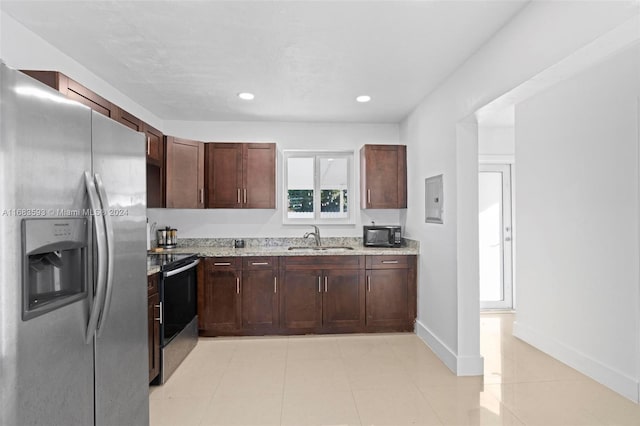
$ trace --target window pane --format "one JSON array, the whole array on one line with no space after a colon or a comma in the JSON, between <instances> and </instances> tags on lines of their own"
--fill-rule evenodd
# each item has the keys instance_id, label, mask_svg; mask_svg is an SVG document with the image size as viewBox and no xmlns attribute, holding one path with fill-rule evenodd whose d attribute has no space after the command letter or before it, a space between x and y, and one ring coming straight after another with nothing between
<instances>
[{"instance_id":1,"label":"window pane","mask_svg":"<svg viewBox=\"0 0 640 426\"><path fill-rule=\"evenodd\" d=\"M297 158L287 158L287 180L288 190L293 189L314 189L314 157L305 157Z\"/></svg>"},{"instance_id":2,"label":"window pane","mask_svg":"<svg viewBox=\"0 0 640 426\"><path fill-rule=\"evenodd\" d=\"M348 162L346 158L339 158L327 157L325 158L320 158L320 175L321 197L321 207L320 218L348 218L347 196L348 172Z\"/></svg>"},{"instance_id":3,"label":"window pane","mask_svg":"<svg viewBox=\"0 0 640 426\"><path fill-rule=\"evenodd\" d=\"M348 205L348 195L351 176L350 170L353 159L353 153L349 152L309 151L283 151L286 170L284 178L284 191L286 207L284 214L284 223L346 223L351 217Z\"/></svg>"},{"instance_id":4,"label":"window pane","mask_svg":"<svg viewBox=\"0 0 640 426\"><path fill-rule=\"evenodd\" d=\"M343 190L335 189L331 190L323 189L321 192L321 218L343 218L348 217L347 202L347 190Z\"/></svg>"},{"instance_id":5,"label":"window pane","mask_svg":"<svg viewBox=\"0 0 640 426\"><path fill-rule=\"evenodd\" d=\"M314 204L313 200L314 194L314 157L302 157L300 158L287 158L287 183L288 205L287 218L299 218L310 219L314 219Z\"/></svg>"},{"instance_id":6,"label":"window pane","mask_svg":"<svg viewBox=\"0 0 640 426\"><path fill-rule=\"evenodd\" d=\"M314 191L310 189L302 190L288 190L288 218L313 218L313 195Z\"/></svg>"}]
</instances>

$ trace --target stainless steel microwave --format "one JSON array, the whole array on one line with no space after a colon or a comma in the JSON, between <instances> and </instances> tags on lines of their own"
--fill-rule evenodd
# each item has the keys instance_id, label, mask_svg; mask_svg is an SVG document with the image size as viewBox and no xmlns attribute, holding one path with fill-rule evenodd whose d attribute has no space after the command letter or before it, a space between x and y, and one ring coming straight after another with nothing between
<instances>
[{"instance_id":1,"label":"stainless steel microwave","mask_svg":"<svg viewBox=\"0 0 640 426\"><path fill-rule=\"evenodd\" d=\"M371 226L363 226L363 245L370 247L400 247L402 242L401 226L380 226L375 225Z\"/></svg>"}]
</instances>

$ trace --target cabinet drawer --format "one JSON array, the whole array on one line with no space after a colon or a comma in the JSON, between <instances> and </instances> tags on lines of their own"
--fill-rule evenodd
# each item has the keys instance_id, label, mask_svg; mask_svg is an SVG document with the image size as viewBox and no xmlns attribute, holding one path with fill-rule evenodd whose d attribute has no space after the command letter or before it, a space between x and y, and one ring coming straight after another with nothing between
<instances>
[{"instance_id":1,"label":"cabinet drawer","mask_svg":"<svg viewBox=\"0 0 640 426\"><path fill-rule=\"evenodd\" d=\"M241 268L241 259L237 257L215 257L211 258L206 259L207 270L211 271L213 270L217 271L230 270L236 270Z\"/></svg>"},{"instance_id":2,"label":"cabinet drawer","mask_svg":"<svg viewBox=\"0 0 640 426\"><path fill-rule=\"evenodd\" d=\"M320 269L330 268L349 269L359 269L364 267L364 256L353 256L349 255L345 256L328 256L321 255L317 256L300 256L284 257L284 263L286 270L297 270Z\"/></svg>"},{"instance_id":3,"label":"cabinet drawer","mask_svg":"<svg viewBox=\"0 0 640 426\"><path fill-rule=\"evenodd\" d=\"M150 296L156 293L158 293L158 286L159 274L157 273L152 275L148 276L148 295Z\"/></svg>"},{"instance_id":4,"label":"cabinet drawer","mask_svg":"<svg viewBox=\"0 0 640 426\"><path fill-rule=\"evenodd\" d=\"M378 256L366 256L366 269L405 269L409 267L409 256L403 255L380 255Z\"/></svg>"},{"instance_id":5,"label":"cabinet drawer","mask_svg":"<svg viewBox=\"0 0 640 426\"><path fill-rule=\"evenodd\" d=\"M270 270L277 269L278 265L278 257L244 257L243 260L243 270Z\"/></svg>"}]
</instances>

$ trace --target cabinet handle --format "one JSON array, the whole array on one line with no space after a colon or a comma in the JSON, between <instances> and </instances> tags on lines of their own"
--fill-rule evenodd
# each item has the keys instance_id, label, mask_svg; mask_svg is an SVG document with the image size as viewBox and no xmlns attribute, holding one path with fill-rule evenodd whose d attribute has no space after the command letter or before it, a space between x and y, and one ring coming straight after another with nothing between
<instances>
[{"instance_id":1,"label":"cabinet handle","mask_svg":"<svg viewBox=\"0 0 640 426\"><path fill-rule=\"evenodd\" d=\"M199 193L200 203L203 204L204 204L204 189L202 188L199 189Z\"/></svg>"},{"instance_id":2,"label":"cabinet handle","mask_svg":"<svg viewBox=\"0 0 640 426\"><path fill-rule=\"evenodd\" d=\"M238 277L236 277L236 291L238 295L240 292L240 278Z\"/></svg>"},{"instance_id":3,"label":"cabinet handle","mask_svg":"<svg viewBox=\"0 0 640 426\"><path fill-rule=\"evenodd\" d=\"M155 321L159 321L160 324L162 324L162 302L159 303L161 304L155 305L155 308L159 308L159 318L154 318Z\"/></svg>"},{"instance_id":4,"label":"cabinet handle","mask_svg":"<svg viewBox=\"0 0 640 426\"><path fill-rule=\"evenodd\" d=\"M398 261L396 260L389 260L387 261L383 260L382 263L385 264L398 264Z\"/></svg>"},{"instance_id":5,"label":"cabinet handle","mask_svg":"<svg viewBox=\"0 0 640 426\"><path fill-rule=\"evenodd\" d=\"M248 203L247 202L247 190L248 189L244 188L244 195L243 200L244 198L244 204Z\"/></svg>"},{"instance_id":6,"label":"cabinet handle","mask_svg":"<svg viewBox=\"0 0 640 426\"><path fill-rule=\"evenodd\" d=\"M147 136L147 155L150 155L150 136Z\"/></svg>"},{"instance_id":7,"label":"cabinet handle","mask_svg":"<svg viewBox=\"0 0 640 426\"><path fill-rule=\"evenodd\" d=\"M318 276L318 292L320 293L322 292L321 285L321 278L322 277Z\"/></svg>"},{"instance_id":8,"label":"cabinet handle","mask_svg":"<svg viewBox=\"0 0 640 426\"><path fill-rule=\"evenodd\" d=\"M237 204L240 204L241 203L240 196L241 196L240 193L241 192L240 188L237 188Z\"/></svg>"},{"instance_id":9,"label":"cabinet handle","mask_svg":"<svg viewBox=\"0 0 640 426\"><path fill-rule=\"evenodd\" d=\"M254 266L270 265L269 264L269 262L252 262L251 264Z\"/></svg>"},{"instance_id":10,"label":"cabinet handle","mask_svg":"<svg viewBox=\"0 0 640 426\"><path fill-rule=\"evenodd\" d=\"M328 278L326 275L324 278L324 289L325 293L328 292Z\"/></svg>"},{"instance_id":11,"label":"cabinet handle","mask_svg":"<svg viewBox=\"0 0 640 426\"><path fill-rule=\"evenodd\" d=\"M229 262L216 262L215 261L214 266L229 266L232 264Z\"/></svg>"},{"instance_id":12,"label":"cabinet handle","mask_svg":"<svg viewBox=\"0 0 640 426\"><path fill-rule=\"evenodd\" d=\"M367 276L367 291L370 292L371 290L371 280L370 276Z\"/></svg>"},{"instance_id":13,"label":"cabinet handle","mask_svg":"<svg viewBox=\"0 0 640 426\"><path fill-rule=\"evenodd\" d=\"M370 204L371 202L370 200L371 196L370 198L371 193L370 189L367 189L367 204Z\"/></svg>"},{"instance_id":14,"label":"cabinet handle","mask_svg":"<svg viewBox=\"0 0 640 426\"><path fill-rule=\"evenodd\" d=\"M274 276L274 294L277 293L277 277Z\"/></svg>"}]
</instances>

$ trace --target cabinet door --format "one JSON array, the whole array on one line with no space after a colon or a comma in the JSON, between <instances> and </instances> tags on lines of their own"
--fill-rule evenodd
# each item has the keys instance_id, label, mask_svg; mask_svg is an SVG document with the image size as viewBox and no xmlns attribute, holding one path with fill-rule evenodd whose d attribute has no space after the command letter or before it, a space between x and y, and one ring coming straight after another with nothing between
<instances>
[{"instance_id":1,"label":"cabinet door","mask_svg":"<svg viewBox=\"0 0 640 426\"><path fill-rule=\"evenodd\" d=\"M241 208L244 195L242 179L242 144L230 143L208 143L206 147L207 203L207 208Z\"/></svg>"},{"instance_id":2,"label":"cabinet door","mask_svg":"<svg viewBox=\"0 0 640 426\"><path fill-rule=\"evenodd\" d=\"M167 137L166 150L166 207L171 208L204 208L204 144L200 142L175 138L176 137Z\"/></svg>"},{"instance_id":3,"label":"cabinet door","mask_svg":"<svg viewBox=\"0 0 640 426\"><path fill-rule=\"evenodd\" d=\"M148 340L149 362L149 380L150 382L158 376L160 364L160 339L159 308L160 300L158 292L148 297Z\"/></svg>"},{"instance_id":4,"label":"cabinet door","mask_svg":"<svg viewBox=\"0 0 640 426\"><path fill-rule=\"evenodd\" d=\"M147 139L147 146L146 151L147 157L147 161L162 167L164 163L164 141L162 132L145 123L144 122L143 130L146 135Z\"/></svg>"},{"instance_id":5,"label":"cabinet door","mask_svg":"<svg viewBox=\"0 0 640 426\"><path fill-rule=\"evenodd\" d=\"M361 151L361 208L366 209L389 209L406 208L407 204L406 177L406 145L365 145Z\"/></svg>"},{"instance_id":6,"label":"cabinet door","mask_svg":"<svg viewBox=\"0 0 640 426\"><path fill-rule=\"evenodd\" d=\"M281 316L281 323L284 328L290 331L297 332L312 331L322 326L322 270L295 270L284 272L284 280L280 296Z\"/></svg>"},{"instance_id":7,"label":"cabinet door","mask_svg":"<svg viewBox=\"0 0 640 426\"><path fill-rule=\"evenodd\" d=\"M411 306L408 288L409 273L409 269L381 269L377 270L367 270L366 315L366 322L367 326L403 326L412 321L411 314Z\"/></svg>"},{"instance_id":8,"label":"cabinet door","mask_svg":"<svg viewBox=\"0 0 640 426\"><path fill-rule=\"evenodd\" d=\"M139 132L143 132L143 124L141 120L124 110L118 107L114 111L115 113L113 118L120 123L130 128L135 131Z\"/></svg>"},{"instance_id":9,"label":"cabinet door","mask_svg":"<svg viewBox=\"0 0 640 426\"><path fill-rule=\"evenodd\" d=\"M202 300L199 304L199 328L209 334L219 332L232 332L241 330L241 300L240 296L241 288L241 272L232 270L216 270L211 268L207 268L204 285L202 287Z\"/></svg>"},{"instance_id":10,"label":"cabinet door","mask_svg":"<svg viewBox=\"0 0 640 426\"><path fill-rule=\"evenodd\" d=\"M67 92L62 92L64 86L61 82L60 91L66 95L70 99L77 101L106 116L111 118L115 118L117 107L104 98L71 79L67 77Z\"/></svg>"},{"instance_id":11,"label":"cabinet door","mask_svg":"<svg viewBox=\"0 0 640 426\"><path fill-rule=\"evenodd\" d=\"M165 179L164 166L165 162L163 133L143 122L143 130L146 135L147 173L147 208L160 208L165 207Z\"/></svg>"},{"instance_id":12,"label":"cabinet door","mask_svg":"<svg viewBox=\"0 0 640 426\"><path fill-rule=\"evenodd\" d=\"M254 208L275 209L275 169L276 153L275 144L255 143L243 144L243 190L242 199L244 208Z\"/></svg>"},{"instance_id":13,"label":"cabinet door","mask_svg":"<svg viewBox=\"0 0 640 426\"><path fill-rule=\"evenodd\" d=\"M242 295L242 328L252 330L263 329L268 330L278 327L277 292L277 279L276 272L269 270L243 270Z\"/></svg>"},{"instance_id":14,"label":"cabinet door","mask_svg":"<svg viewBox=\"0 0 640 426\"><path fill-rule=\"evenodd\" d=\"M358 328L364 325L365 310L364 277L364 271L358 270L325 270L323 280L323 301L322 305L323 313L323 327L331 329L350 328Z\"/></svg>"}]
</instances>

